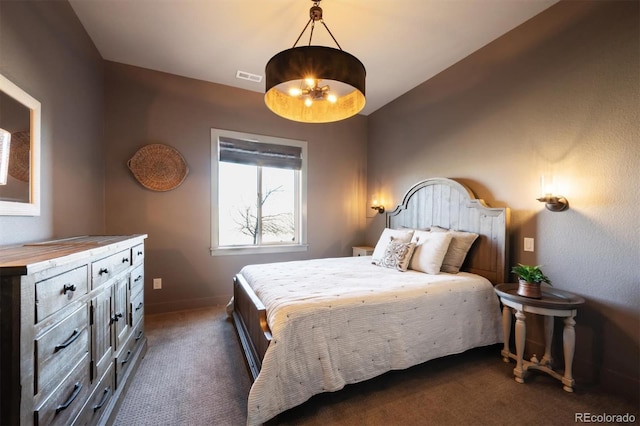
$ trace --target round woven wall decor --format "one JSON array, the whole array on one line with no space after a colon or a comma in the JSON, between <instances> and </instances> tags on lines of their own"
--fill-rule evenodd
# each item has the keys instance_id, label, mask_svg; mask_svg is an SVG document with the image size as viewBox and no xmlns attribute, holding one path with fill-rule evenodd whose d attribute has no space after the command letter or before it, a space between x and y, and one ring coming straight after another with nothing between
<instances>
[{"instance_id":1,"label":"round woven wall decor","mask_svg":"<svg viewBox=\"0 0 640 426\"><path fill-rule=\"evenodd\" d=\"M188 167L183 157L177 150L170 146L162 144L149 144L139 149L127 163L128 166L134 176L145 188L155 191L169 191L179 186L184 180L188 172Z\"/></svg>"},{"instance_id":2,"label":"round woven wall decor","mask_svg":"<svg viewBox=\"0 0 640 426\"><path fill-rule=\"evenodd\" d=\"M12 133L10 144L10 155L8 171L9 175L18 180L25 182L29 182L30 174L30 132L26 131Z\"/></svg>"}]
</instances>

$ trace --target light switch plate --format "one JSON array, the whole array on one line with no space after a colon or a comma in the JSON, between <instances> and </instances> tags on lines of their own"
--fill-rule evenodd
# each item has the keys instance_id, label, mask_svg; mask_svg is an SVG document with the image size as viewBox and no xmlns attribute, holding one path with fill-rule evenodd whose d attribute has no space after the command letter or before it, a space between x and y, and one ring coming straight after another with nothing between
<instances>
[{"instance_id":1,"label":"light switch plate","mask_svg":"<svg viewBox=\"0 0 640 426\"><path fill-rule=\"evenodd\" d=\"M525 237L524 240L524 251L530 252L534 252L534 238Z\"/></svg>"}]
</instances>

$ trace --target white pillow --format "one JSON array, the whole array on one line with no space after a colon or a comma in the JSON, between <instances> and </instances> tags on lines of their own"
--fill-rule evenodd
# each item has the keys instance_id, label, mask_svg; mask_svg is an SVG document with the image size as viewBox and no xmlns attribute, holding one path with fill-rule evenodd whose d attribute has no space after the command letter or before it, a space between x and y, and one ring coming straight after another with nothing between
<instances>
[{"instance_id":1,"label":"white pillow","mask_svg":"<svg viewBox=\"0 0 640 426\"><path fill-rule=\"evenodd\" d=\"M416 242L416 247L412 256L409 267L411 269L431 274L439 274L447 250L452 239L452 234L444 232L415 231L411 242Z\"/></svg>"},{"instance_id":2,"label":"white pillow","mask_svg":"<svg viewBox=\"0 0 640 426\"><path fill-rule=\"evenodd\" d=\"M465 259L470 248L479 235L475 233L469 232L448 230L446 229L435 226L431 228L431 232L448 233L452 234L452 239L442 264L441 271L451 273L458 273Z\"/></svg>"},{"instance_id":3,"label":"white pillow","mask_svg":"<svg viewBox=\"0 0 640 426\"><path fill-rule=\"evenodd\" d=\"M414 232L412 229L395 229L385 228L382 233L376 245L372 254L372 263L376 264L384 255L388 244L391 242L392 236L394 241L402 243L406 243L410 242Z\"/></svg>"}]
</instances>

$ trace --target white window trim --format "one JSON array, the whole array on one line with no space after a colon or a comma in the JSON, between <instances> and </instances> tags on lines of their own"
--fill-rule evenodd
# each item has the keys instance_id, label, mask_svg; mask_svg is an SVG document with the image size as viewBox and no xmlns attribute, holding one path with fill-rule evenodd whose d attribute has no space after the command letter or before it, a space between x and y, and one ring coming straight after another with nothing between
<instances>
[{"instance_id":1,"label":"white window trim","mask_svg":"<svg viewBox=\"0 0 640 426\"><path fill-rule=\"evenodd\" d=\"M211 135L211 243L210 252L212 256L279 253L308 251L307 239L307 142L303 141L276 137L252 134L227 130L211 128ZM302 166L300 170L300 187L299 191L300 203L299 215L296 219L299 223L298 244L273 244L237 246L218 246L219 236L219 208L218 204L219 178L219 148L218 141L221 136L260 142L301 147L302 153Z\"/></svg>"}]
</instances>

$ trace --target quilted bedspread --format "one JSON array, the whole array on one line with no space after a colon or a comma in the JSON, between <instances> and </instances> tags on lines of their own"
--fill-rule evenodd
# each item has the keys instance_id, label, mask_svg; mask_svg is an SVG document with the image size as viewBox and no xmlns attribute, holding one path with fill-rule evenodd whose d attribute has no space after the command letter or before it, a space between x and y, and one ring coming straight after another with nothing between
<instances>
[{"instance_id":1,"label":"quilted bedspread","mask_svg":"<svg viewBox=\"0 0 640 426\"><path fill-rule=\"evenodd\" d=\"M305 402L315 394L338 390L349 384L363 381L395 369L404 369L435 358L462 352L468 349L502 342L501 315L498 299L490 282L482 277L467 273L431 275L411 270L404 272L372 265L370 256L284 262L245 266L241 273L265 305L272 339L264 358L261 370L249 393L247 425L262 424L279 413Z\"/></svg>"}]
</instances>

